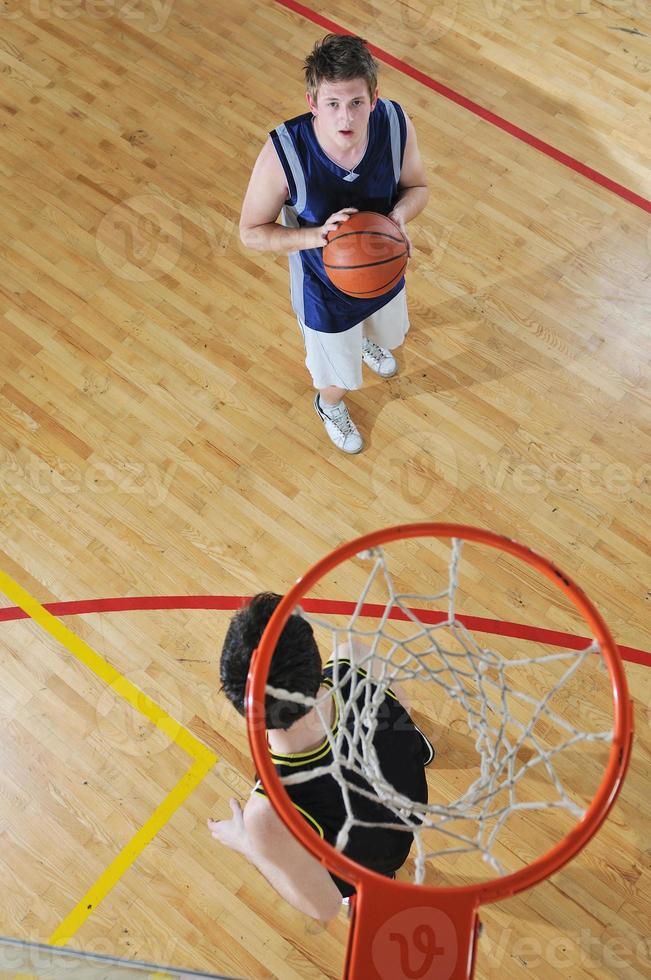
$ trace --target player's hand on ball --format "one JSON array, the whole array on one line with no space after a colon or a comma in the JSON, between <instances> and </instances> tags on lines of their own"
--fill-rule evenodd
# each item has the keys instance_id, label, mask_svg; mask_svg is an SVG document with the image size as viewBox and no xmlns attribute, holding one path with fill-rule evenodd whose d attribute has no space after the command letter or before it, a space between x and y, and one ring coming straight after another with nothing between
<instances>
[{"instance_id":1,"label":"player's hand on ball","mask_svg":"<svg viewBox=\"0 0 651 980\"><path fill-rule=\"evenodd\" d=\"M246 832L242 810L236 799L232 798L230 804L233 816L230 820L223 820L219 821L208 819L207 825L212 837L231 849L237 851L244 852L246 841Z\"/></svg>"},{"instance_id":2,"label":"player's hand on ball","mask_svg":"<svg viewBox=\"0 0 651 980\"><path fill-rule=\"evenodd\" d=\"M351 208L344 208L339 211L332 214L318 231L319 231L321 239L319 244L322 246L327 243L328 234L336 230L343 223L349 219L351 215L357 213L358 209L350 207Z\"/></svg>"},{"instance_id":3,"label":"player's hand on ball","mask_svg":"<svg viewBox=\"0 0 651 980\"><path fill-rule=\"evenodd\" d=\"M408 257L411 258L413 250L411 241L407 233L406 224L400 213L393 211L387 217L393 221L399 228L407 243Z\"/></svg>"}]
</instances>

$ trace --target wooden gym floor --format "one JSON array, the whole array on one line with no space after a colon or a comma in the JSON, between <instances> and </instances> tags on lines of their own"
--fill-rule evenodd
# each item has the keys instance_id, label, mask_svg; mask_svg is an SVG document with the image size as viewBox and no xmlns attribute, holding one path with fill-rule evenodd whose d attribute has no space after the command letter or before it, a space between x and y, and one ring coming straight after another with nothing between
<instances>
[{"instance_id":1,"label":"wooden gym floor","mask_svg":"<svg viewBox=\"0 0 651 980\"><path fill-rule=\"evenodd\" d=\"M271 126L304 110L301 60L325 29L310 16L271 0L242 3L6 3L0 11L0 312L0 557L6 606L27 605L32 619L0 622L0 870L0 934L246 977L318 978L340 976L347 927L344 913L325 929L284 905L245 860L213 844L204 826L207 815L227 816L229 795L247 796L252 772L243 726L218 693L217 663L229 612L217 609L138 610L139 596L244 596L268 587L283 592L310 563L346 538L392 523L430 518L478 524L517 538L553 559L586 588L623 646L649 651L650 311L649 140L650 16L642 0L376 2L312 4L311 11L364 36L381 50L604 176L610 186L537 149L395 66L382 63L381 92L401 102L415 122L433 193L427 209L410 227L416 251L408 275L412 330L400 355L400 376L385 384L372 377L348 402L368 444L361 456L349 459L330 446L314 413L299 335L288 304L286 259L246 252L236 235L240 202L259 146ZM477 977L648 977L650 684L649 653L628 665L638 733L629 777L610 822L575 862L535 890L485 911ZM505 618L562 630L567 625L552 604L519 586L499 561L476 576L478 611L499 593ZM133 608L66 615L63 632L37 603L130 596ZM444 773L446 732L440 732L439 755Z\"/></svg>"}]
</instances>

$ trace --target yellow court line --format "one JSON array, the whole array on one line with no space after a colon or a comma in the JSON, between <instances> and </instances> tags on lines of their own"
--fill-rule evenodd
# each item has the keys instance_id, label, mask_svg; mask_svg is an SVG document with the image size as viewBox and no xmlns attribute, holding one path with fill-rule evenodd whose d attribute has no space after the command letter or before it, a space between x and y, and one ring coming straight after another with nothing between
<instances>
[{"instance_id":1,"label":"yellow court line","mask_svg":"<svg viewBox=\"0 0 651 980\"><path fill-rule=\"evenodd\" d=\"M64 945L74 934L178 808L193 791L217 761L217 756L198 739L113 667L105 659L49 612L22 587L0 569L0 590L46 632L55 639L126 701L193 758L193 765L140 829L95 882L83 898L53 933L48 942L57 945Z\"/></svg>"},{"instance_id":2,"label":"yellow court line","mask_svg":"<svg viewBox=\"0 0 651 980\"><path fill-rule=\"evenodd\" d=\"M0 589L35 622L60 643L74 656L88 667L102 680L178 745L194 758L207 749L200 741L111 665L105 659L49 612L22 587L0 569Z\"/></svg>"},{"instance_id":3,"label":"yellow court line","mask_svg":"<svg viewBox=\"0 0 651 980\"><path fill-rule=\"evenodd\" d=\"M133 863L147 845L168 821L175 811L202 780L214 764L215 757L209 750L205 750L203 758L196 759L193 765L148 820L137 832L131 840L106 869L66 918L60 924L47 941L54 945L65 945Z\"/></svg>"}]
</instances>

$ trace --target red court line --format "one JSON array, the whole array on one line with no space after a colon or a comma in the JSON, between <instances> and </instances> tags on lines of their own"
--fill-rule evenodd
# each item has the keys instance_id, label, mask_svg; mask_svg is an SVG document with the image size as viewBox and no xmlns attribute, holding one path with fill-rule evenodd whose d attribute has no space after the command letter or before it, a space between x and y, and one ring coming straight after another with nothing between
<instances>
[{"instance_id":1,"label":"red court line","mask_svg":"<svg viewBox=\"0 0 651 980\"><path fill-rule=\"evenodd\" d=\"M373 44L369 43L369 48L377 58L500 129L579 174L646 211L651 213L651 201L583 163L446 86ZM323 27L332 33L350 35L354 33L299 3L294 0L275 0L275 2Z\"/></svg>"},{"instance_id":2,"label":"red court line","mask_svg":"<svg viewBox=\"0 0 651 980\"><path fill-rule=\"evenodd\" d=\"M244 596L146 596L142 597L123 597L44 603L44 608L54 615L59 616L132 611L196 609L211 610L236 610L251 598ZM580 649L591 643L591 638L517 623L472 616L458 616L459 621L472 631L512 637L570 649ZM353 602L306 598L300 603L306 612L351 615L357 605ZM651 653L635 648L618 645L619 652L625 661L651 667ZM0 623L29 618L19 607L0 608ZM443 612L415 609L421 622L432 624L444 621L447 615ZM361 616L378 617L383 613L385 606L368 603L362 606ZM389 619L408 620L407 616L400 608L394 608L390 614Z\"/></svg>"}]
</instances>

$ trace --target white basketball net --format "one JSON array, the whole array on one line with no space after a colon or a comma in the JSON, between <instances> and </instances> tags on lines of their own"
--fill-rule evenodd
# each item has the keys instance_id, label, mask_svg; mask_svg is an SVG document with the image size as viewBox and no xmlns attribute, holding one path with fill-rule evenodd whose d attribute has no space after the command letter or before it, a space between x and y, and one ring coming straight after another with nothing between
<instances>
[{"instance_id":1,"label":"white basketball net","mask_svg":"<svg viewBox=\"0 0 651 980\"><path fill-rule=\"evenodd\" d=\"M580 668L586 658L601 651L596 640L582 650L567 650L534 657L506 657L481 645L456 616L455 604L462 540L453 539L447 587L435 595L397 594L382 548L377 547L357 557L371 559L372 568L348 624L342 628L297 609L315 627L333 632L334 646L346 639L364 642L369 650L356 664L376 676L362 675L348 665L334 662L333 690L314 699L267 685L268 695L315 707L332 751L328 764L282 778L285 785L302 782L329 773L341 787L347 814L335 846L343 852L353 826L376 826L413 832L416 846L415 882L423 882L426 862L442 855L476 852L499 874L508 873L492 851L501 829L516 811L562 809L580 819L586 811L571 798L553 766L560 754L581 742L611 742L612 731L585 732L578 729L549 706L554 696ZM384 777L373 744L379 709L390 685L415 679L429 681L464 709L479 759L480 776L453 802L418 803L398 793ZM514 669L533 665L554 665L560 677L539 699L514 687L508 678ZM395 823L365 824L354 817L351 796L359 793L381 802L395 814ZM361 611L369 593L382 577L388 597L382 615L373 629L363 628ZM535 766L545 770L547 791L555 798L543 800L518 800L518 791L523 779ZM421 622L413 603L430 603L447 601L447 619L434 625ZM410 636L398 638L388 629L393 611L400 608L414 628ZM535 730L541 722L554 727L561 736L552 747L544 747ZM328 701L333 694L338 700L340 722L334 737L327 723ZM444 835L444 846L428 851L420 834L429 827ZM368 792L347 780L346 769L361 775L370 787ZM340 688L352 680L349 701L344 701ZM518 758L526 743L526 762ZM450 649L452 636L460 649Z\"/></svg>"}]
</instances>

